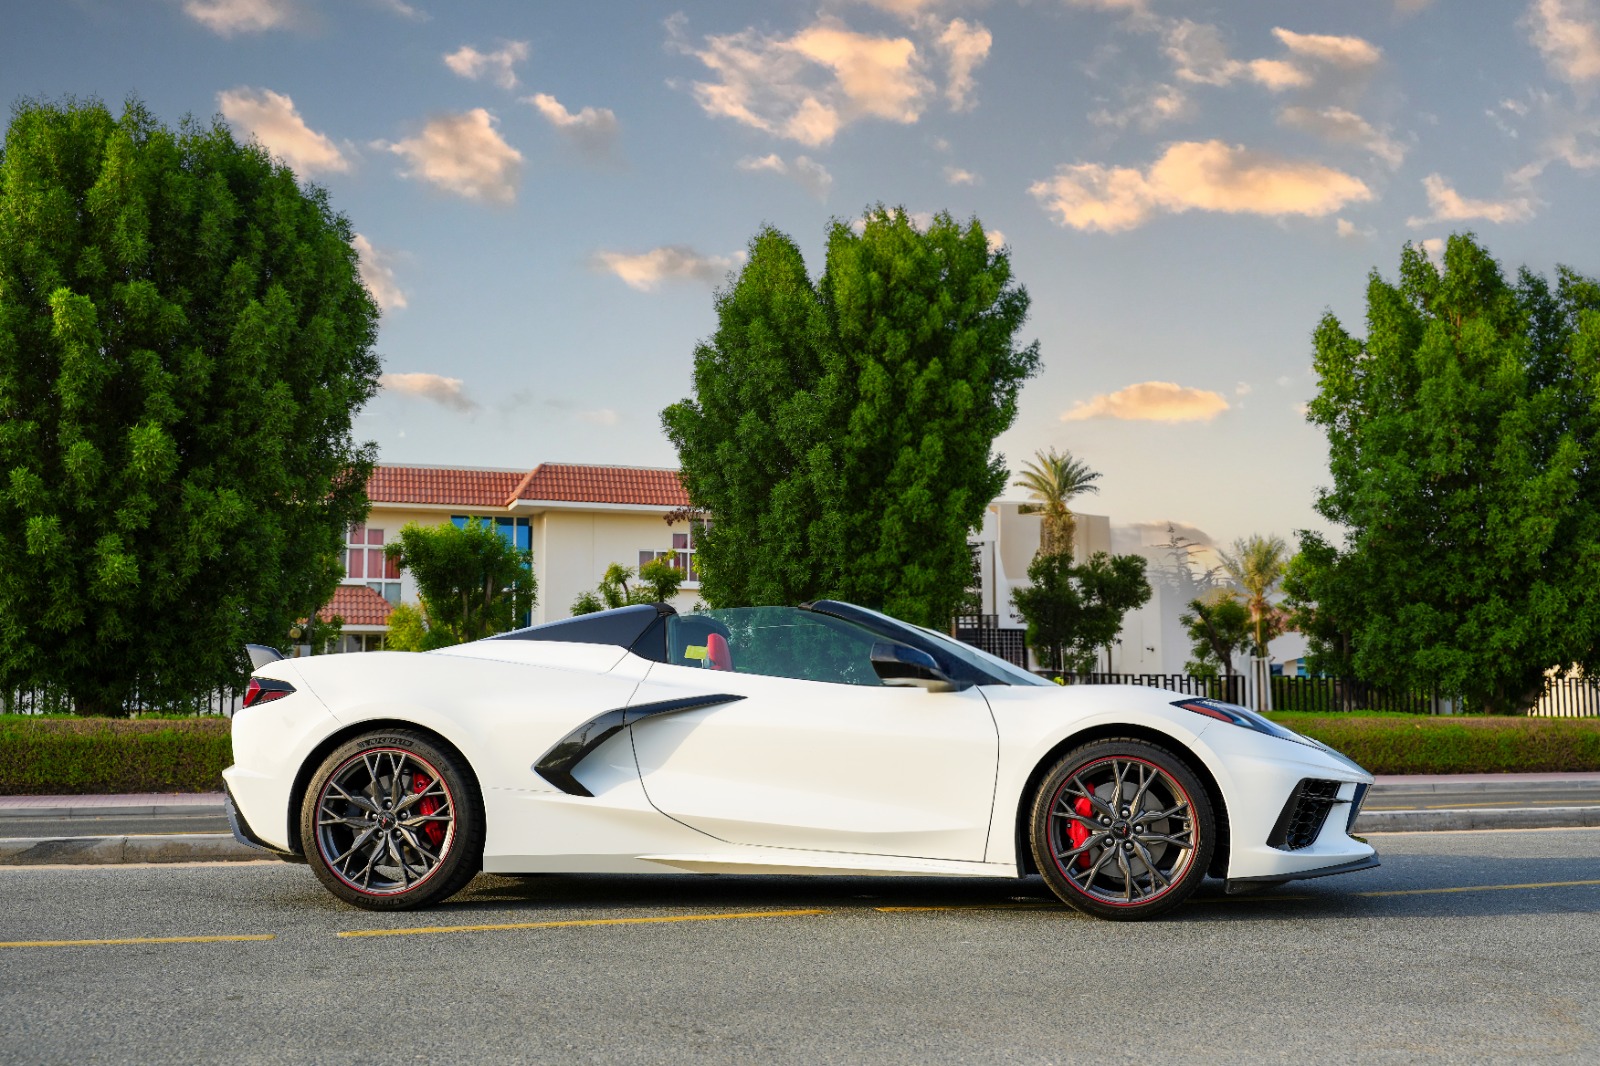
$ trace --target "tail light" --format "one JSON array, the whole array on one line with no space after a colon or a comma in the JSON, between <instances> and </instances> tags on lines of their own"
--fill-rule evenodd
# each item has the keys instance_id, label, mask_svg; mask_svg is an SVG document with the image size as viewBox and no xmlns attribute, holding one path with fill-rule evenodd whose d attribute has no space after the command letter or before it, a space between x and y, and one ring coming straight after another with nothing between
<instances>
[{"instance_id":1,"label":"tail light","mask_svg":"<svg viewBox=\"0 0 1600 1066\"><path fill-rule=\"evenodd\" d=\"M244 694L243 706L247 708L263 703L267 703L291 694L295 691L292 685L278 680L252 677Z\"/></svg>"}]
</instances>

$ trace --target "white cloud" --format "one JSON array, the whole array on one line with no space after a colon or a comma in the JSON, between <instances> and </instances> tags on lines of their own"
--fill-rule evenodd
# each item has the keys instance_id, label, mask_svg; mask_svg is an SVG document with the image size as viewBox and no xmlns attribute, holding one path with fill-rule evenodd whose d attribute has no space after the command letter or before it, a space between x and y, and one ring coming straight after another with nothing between
<instances>
[{"instance_id":1,"label":"white cloud","mask_svg":"<svg viewBox=\"0 0 1600 1066\"><path fill-rule=\"evenodd\" d=\"M1007 240L1006 235L1001 231L997 229L987 229L985 232L986 243L991 253L997 252L1006 246Z\"/></svg>"},{"instance_id":2,"label":"white cloud","mask_svg":"<svg viewBox=\"0 0 1600 1066\"><path fill-rule=\"evenodd\" d=\"M853 32L835 19L826 16L790 37L769 36L751 28L734 34L707 36L698 48L682 38L683 19L675 17L667 22L673 46L698 59L714 74L716 80L693 83L693 93L705 112L810 146L827 145L845 125L867 117L907 124L917 121L931 87L915 44L906 37L881 37Z\"/></svg>"},{"instance_id":3,"label":"white cloud","mask_svg":"<svg viewBox=\"0 0 1600 1066\"><path fill-rule=\"evenodd\" d=\"M1231 407L1221 394L1214 391L1183 387L1171 382L1151 381L1131 385L1115 392L1099 395L1078 404L1061 416L1062 421L1074 421L1090 419L1108 419L1175 423L1211 420Z\"/></svg>"},{"instance_id":4,"label":"white cloud","mask_svg":"<svg viewBox=\"0 0 1600 1066\"><path fill-rule=\"evenodd\" d=\"M824 165L804 155L796 156L792 162L787 162L776 153L760 157L746 157L737 163L739 169L751 172L768 171L789 177L812 195L825 201L833 183L833 177Z\"/></svg>"},{"instance_id":5,"label":"white cloud","mask_svg":"<svg viewBox=\"0 0 1600 1066\"><path fill-rule=\"evenodd\" d=\"M1113 111L1104 108L1089 115L1090 121L1096 125L1121 129L1132 125L1148 133L1168 122L1190 118L1193 113L1192 101L1182 89L1166 83L1153 83L1148 85L1134 86L1124 91L1123 96L1127 102L1121 110Z\"/></svg>"},{"instance_id":6,"label":"white cloud","mask_svg":"<svg viewBox=\"0 0 1600 1066\"><path fill-rule=\"evenodd\" d=\"M610 158L618 132L619 125L613 110L586 106L576 113L571 112L554 97L548 94L541 93L522 99L537 109L541 115L582 153L591 159L602 160Z\"/></svg>"},{"instance_id":7,"label":"white cloud","mask_svg":"<svg viewBox=\"0 0 1600 1066\"><path fill-rule=\"evenodd\" d=\"M1436 173L1424 178L1423 183L1432 212L1429 216L1408 218L1408 225L1417 226L1443 221L1457 221L1480 220L1498 223L1518 222L1533 217L1534 203L1529 197L1511 197L1501 200L1477 200L1464 197L1440 175Z\"/></svg>"},{"instance_id":8,"label":"white cloud","mask_svg":"<svg viewBox=\"0 0 1600 1066\"><path fill-rule=\"evenodd\" d=\"M982 180L980 176L970 171L961 168L946 166L944 170L944 175L948 184L955 186L972 186L981 184Z\"/></svg>"},{"instance_id":9,"label":"white cloud","mask_svg":"<svg viewBox=\"0 0 1600 1066\"><path fill-rule=\"evenodd\" d=\"M1318 61L1342 68L1353 70L1374 66L1381 60L1382 50L1360 37L1297 33L1280 27L1273 29L1273 33L1292 55Z\"/></svg>"},{"instance_id":10,"label":"white cloud","mask_svg":"<svg viewBox=\"0 0 1600 1066\"><path fill-rule=\"evenodd\" d=\"M1235 384L1234 395L1241 397L1246 396L1253 392L1253 386L1245 381L1241 381Z\"/></svg>"},{"instance_id":11,"label":"white cloud","mask_svg":"<svg viewBox=\"0 0 1600 1066\"><path fill-rule=\"evenodd\" d=\"M1523 20L1529 29L1532 43L1544 56L1546 63L1555 75L1574 85L1600 80L1600 15L1594 0L1533 0Z\"/></svg>"},{"instance_id":12,"label":"white cloud","mask_svg":"<svg viewBox=\"0 0 1600 1066\"><path fill-rule=\"evenodd\" d=\"M979 23L969 23L957 17L951 21L935 42L936 46L946 57L948 76L945 94L953 111L970 111L976 104L970 97L975 85L974 71L986 60L992 44L992 34Z\"/></svg>"},{"instance_id":13,"label":"white cloud","mask_svg":"<svg viewBox=\"0 0 1600 1066\"><path fill-rule=\"evenodd\" d=\"M476 411L480 405L465 394L462 380L430 373L385 373L380 376L379 383L382 388L431 401L458 412L469 413Z\"/></svg>"},{"instance_id":14,"label":"white cloud","mask_svg":"<svg viewBox=\"0 0 1600 1066\"><path fill-rule=\"evenodd\" d=\"M300 175L307 176L319 172L344 172L350 170L350 163L332 140L308 127L289 96L264 89L256 90L243 86L218 93L218 106L224 116L237 131L253 136L260 144L282 159Z\"/></svg>"},{"instance_id":15,"label":"white cloud","mask_svg":"<svg viewBox=\"0 0 1600 1066\"><path fill-rule=\"evenodd\" d=\"M1147 170L1091 164L1061 165L1053 178L1032 184L1029 191L1062 224L1080 230L1111 232L1135 228L1160 211L1175 213L1198 210L1271 216L1296 215L1318 217L1333 213L1348 203L1372 200L1371 190L1358 178L1316 162L1288 159L1216 141L1175 143Z\"/></svg>"},{"instance_id":16,"label":"white cloud","mask_svg":"<svg viewBox=\"0 0 1600 1066\"><path fill-rule=\"evenodd\" d=\"M469 199L505 203L513 203L520 174L522 155L504 141L494 127L494 120L487 110L479 108L463 113L439 116L429 120L416 137L380 146L408 160L411 166L404 172L406 176L422 179L444 190Z\"/></svg>"},{"instance_id":17,"label":"white cloud","mask_svg":"<svg viewBox=\"0 0 1600 1066\"><path fill-rule=\"evenodd\" d=\"M361 280L384 312L407 307L407 298L399 286L392 266L393 258L390 254L375 248L364 235L358 233L353 235L351 243L358 253L358 264Z\"/></svg>"},{"instance_id":18,"label":"white cloud","mask_svg":"<svg viewBox=\"0 0 1600 1066\"><path fill-rule=\"evenodd\" d=\"M652 291L665 280L691 280L709 284L714 283L737 264L737 257L706 256L685 245L662 246L639 254L604 251L598 252L594 258L596 266L612 273L629 286L639 291Z\"/></svg>"},{"instance_id":19,"label":"white cloud","mask_svg":"<svg viewBox=\"0 0 1600 1066\"><path fill-rule=\"evenodd\" d=\"M1385 131L1379 131L1357 113L1333 105L1322 109L1300 106L1282 108L1278 115L1279 124L1305 131L1333 143L1349 144L1361 147L1392 168L1397 168L1405 159L1406 147L1395 140Z\"/></svg>"},{"instance_id":20,"label":"white cloud","mask_svg":"<svg viewBox=\"0 0 1600 1066\"><path fill-rule=\"evenodd\" d=\"M605 426L613 426L619 423L618 411L608 408L600 408L600 409L577 412L575 417L580 420L594 425Z\"/></svg>"},{"instance_id":21,"label":"white cloud","mask_svg":"<svg viewBox=\"0 0 1600 1066\"><path fill-rule=\"evenodd\" d=\"M221 36L230 37L238 34L288 28L294 21L297 12L292 0L184 0L183 9L186 14Z\"/></svg>"},{"instance_id":22,"label":"white cloud","mask_svg":"<svg viewBox=\"0 0 1600 1066\"><path fill-rule=\"evenodd\" d=\"M1371 227L1358 227L1350 221L1343 218L1337 218L1335 226L1337 236L1342 239L1353 240L1362 240L1371 239L1376 236L1376 230ZM1285 383L1280 380L1280 384Z\"/></svg>"},{"instance_id":23,"label":"white cloud","mask_svg":"<svg viewBox=\"0 0 1600 1066\"><path fill-rule=\"evenodd\" d=\"M525 41L507 41L497 50L490 52L481 52L469 45L462 45L458 50L443 57L445 64L457 75L470 80L476 80L487 77L501 88L508 90L514 89L519 83L513 68L516 63L526 60L529 54L529 43Z\"/></svg>"},{"instance_id":24,"label":"white cloud","mask_svg":"<svg viewBox=\"0 0 1600 1066\"><path fill-rule=\"evenodd\" d=\"M1444 239L1436 237L1422 240L1418 243L1425 255L1438 267L1444 267L1444 254L1446 243Z\"/></svg>"},{"instance_id":25,"label":"white cloud","mask_svg":"<svg viewBox=\"0 0 1600 1066\"><path fill-rule=\"evenodd\" d=\"M377 6L385 9L396 15L418 22L429 21L430 15L401 0L370 0Z\"/></svg>"}]
</instances>

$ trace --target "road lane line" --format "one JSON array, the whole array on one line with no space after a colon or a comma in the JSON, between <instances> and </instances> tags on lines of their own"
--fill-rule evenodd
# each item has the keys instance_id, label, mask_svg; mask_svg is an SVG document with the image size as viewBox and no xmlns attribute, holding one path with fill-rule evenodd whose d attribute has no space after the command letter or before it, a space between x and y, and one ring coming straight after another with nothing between
<instances>
[{"instance_id":1,"label":"road lane line","mask_svg":"<svg viewBox=\"0 0 1600 1066\"><path fill-rule=\"evenodd\" d=\"M814 916L829 913L824 909L790 910L621 918L561 920L538 922L388 929L359 930L339 932L335 936L342 938L401 936L426 934L524 930L575 927L652 924L680 922L781 917Z\"/></svg>"},{"instance_id":2,"label":"road lane line","mask_svg":"<svg viewBox=\"0 0 1600 1066\"><path fill-rule=\"evenodd\" d=\"M183 937L147 937L71 940L51 940L0 942L0 948L55 948L87 946L138 945L205 943L254 941L267 941L275 939L275 934L254 934L248 935L187 936Z\"/></svg>"},{"instance_id":3,"label":"road lane line","mask_svg":"<svg viewBox=\"0 0 1600 1066\"><path fill-rule=\"evenodd\" d=\"M1537 883L1467 886L1403 890L1371 891L1352 893L1357 896L1374 897L1458 893L1486 891L1540 889L1563 887L1580 887L1600 885L1600 879Z\"/></svg>"},{"instance_id":4,"label":"road lane line","mask_svg":"<svg viewBox=\"0 0 1600 1066\"><path fill-rule=\"evenodd\" d=\"M883 913L910 913L944 911L985 910L1035 910L1039 909L1060 910L1067 906L1063 903L1054 903L1042 901L1037 903L1013 903L945 905L891 906L879 906L871 909Z\"/></svg>"}]
</instances>

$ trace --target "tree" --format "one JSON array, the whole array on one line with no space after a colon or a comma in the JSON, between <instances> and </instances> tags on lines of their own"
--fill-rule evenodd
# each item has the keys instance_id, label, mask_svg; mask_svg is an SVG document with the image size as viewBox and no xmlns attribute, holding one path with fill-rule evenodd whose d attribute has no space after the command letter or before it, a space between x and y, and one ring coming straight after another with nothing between
<instances>
[{"instance_id":1,"label":"tree","mask_svg":"<svg viewBox=\"0 0 1600 1066\"><path fill-rule=\"evenodd\" d=\"M1068 452L1058 453L1053 447L1047 452L1036 452L1036 461L1024 461L1024 471L1013 485L1030 490L1030 498L1038 502L1022 505L1018 513L1041 515L1042 520L1040 553L1073 555L1075 543L1076 519L1068 504L1076 495L1099 492L1095 483L1101 476Z\"/></svg>"},{"instance_id":2,"label":"tree","mask_svg":"<svg viewBox=\"0 0 1600 1066\"><path fill-rule=\"evenodd\" d=\"M327 601L338 581L343 530L366 513L365 488L376 446L353 441L352 417L375 392L381 364L373 349L379 310L359 279L350 226L316 187L303 187L259 146L239 144L221 122L168 129L135 100L116 118L99 102L17 104L0 153L0 690L41 684L66 688L81 713L123 713L135 691L145 705L180 702L242 679L244 642L274 644Z\"/></svg>"},{"instance_id":3,"label":"tree","mask_svg":"<svg viewBox=\"0 0 1600 1066\"><path fill-rule=\"evenodd\" d=\"M676 595L687 574L675 565L670 557L658 557L650 562L642 564L638 571L639 580L643 583L643 587L633 590L642 597L637 602L665 602Z\"/></svg>"},{"instance_id":4,"label":"tree","mask_svg":"<svg viewBox=\"0 0 1600 1066\"><path fill-rule=\"evenodd\" d=\"M1146 559L1132 555L1113 556L1099 551L1081 566L1074 566L1068 553L1039 553L1029 566L1029 585L1014 592L1016 607L1027 623L1026 641L1047 668L1075 673L1091 672L1099 649L1109 649L1121 629L1125 614L1147 603L1153 594L1145 578Z\"/></svg>"},{"instance_id":5,"label":"tree","mask_svg":"<svg viewBox=\"0 0 1600 1066\"><path fill-rule=\"evenodd\" d=\"M814 285L792 240L770 228L756 235L740 277L717 296L718 330L695 353L695 395L664 410L662 423L677 449L690 501L716 518L697 543L703 597L713 607L795 602L827 596L844 598L928 625L945 627L958 609L971 568L966 538L1009 476L991 442L1015 420L1018 391L1039 366L1037 343L1019 349L1013 341L1028 312L1028 294L1012 279L1007 252L991 251L976 219L962 226L943 212L920 232L901 209L868 211L859 233L843 220L831 226L823 275Z\"/></svg>"},{"instance_id":6,"label":"tree","mask_svg":"<svg viewBox=\"0 0 1600 1066\"><path fill-rule=\"evenodd\" d=\"M1327 433L1332 485L1318 495L1317 510L1345 531L1341 549L1304 533L1301 548L1312 560L1301 596L1350 637L1351 663L1361 679L1403 690L1429 686L1495 712L1516 712L1537 697L1549 667L1600 667L1600 452L1600 284L1559 267L1554 285L1523 268L1513 283L1470 234L1450 237L1440 271L1418 247L1405 246L1396 283L1369 276L1366 340L1352 337L1330 313L1314 334L1319 389L1307 416Z\"/></svg>"},{"instance_id":7,"label":"tree","mask_svg":"<svg viewBox=\"0 0 1600 1066\"><path fill-rule=\"evenodd\" d=\"M1331 572L1338 564L1338 553L1319 538L1307 538L1286 566L1282 583L1285 596L1283 606L1288 615L1286 627L1301 633L1307 640L1307 666L1312 673L1338 677L1353 676L1351 635L1347 621L1340 617L1333 601L1317 603L1313 589L1333 590L1342 584L1339 577Z\"/></svg>"},{"instance_id":8,"label":"tree","mask_svg":"<svg viewBox=\"0 0 1600 1066\"><path fill-rule=\"evenodd\" d=\"M426 615L418 606L402 602L393 607L388 618L388 631L384 644L385 650L411 652L427 651L436 646L428 625Z\"/></svg>"},{"instance_id":9,"label":"tree","mask_svg":"<svg viewBox=\"0 0 1600 1066\"><path fill-rule=\"evenodd\" d=\"M1217 677L1219 666L1223 676L1234 677L1233 655L1252 638L1253 623L1249 609L1226 590L1217 590L1207 596L1190 601L1189 609L1180 619L1192 642L1193 659L1184 666L1187 672L1198 677Z\"/></svg>"},{"instance_id":10,"label":"tree","mask_svg":"<svg viewBox=\"0 0 1600 1066\"><path fill-rule=\"evenodd\" d=\"M1254 639L1254 655L1266 658L1268 642L1282 631L1282 616L1274 610L1270 597L1281 581L1287 564L1287 546L1280 536L1253 534L1248 539L1235 539L1232 552L1218 552L1224 571L1246 594L1246 606L1250 612Z\"/></svg>"},{"instance_id":11,"label":"tree","mask_svg":"<svg viewBox=\"0 0 1600 1066\"><path fill-rule=\"evenodd\" d=\"M429 527L412 522L400 529L399 540L384 547L386 555L414 574L427 622L428 645L434 647L474 641L512 629L536 602L536 581L532 569L532 552L514 547L491 526L474 521L458 527L450 523Z\"/></svg>"}]
</instances>

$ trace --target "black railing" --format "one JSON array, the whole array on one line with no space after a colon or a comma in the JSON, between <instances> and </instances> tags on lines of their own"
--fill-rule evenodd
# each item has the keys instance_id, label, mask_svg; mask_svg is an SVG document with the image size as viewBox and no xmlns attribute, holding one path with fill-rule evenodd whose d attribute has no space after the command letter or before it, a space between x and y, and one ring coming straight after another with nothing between
<instances>
[{"instance_id":1,"label":"black railing","mask_svg":"<svg viewBox=\"0 0 1600 1066\"><path fill-rule=\"evenodd\" d=\"M1248 681L1243 675L1220 677L1199 677L1187 674L1137 674L1091 673L1080 675L1063 675L1064 683L1084 685L1123 684L1167 689L1188 695L1205 697L1237 704L1245 704L1248 693ZM1044 676L1053 676L1046 672Z\"/></svg>"},{"instance_id":2,"label":"black railing","mask_svg":"<svg viewBox=\"0 0 1600 1066\"><path fill-rule=\"evenodd\" d=\"M1400 690L1374 685L1352 678L1318 677L1290 677L1274 676L1271 680L1273 710L1327 713L1361 710L1424 714L1434 713L1440 704L1438 694L1430 690Z\"/></svg>"},{"instance_id":3,"label":"black railing","mask_svg":"<svg viewBox=\"0 0 1600 1066\"><path fill-rule=\"evenodd\" d=\"M197 716L231 716L242 707L243 690L222 688L200 696L184 699L145 702L136 692L121 708L124 714L133 715L145 712L167 714L185 714ZM0 713L35 715L76 713L74 701L64 688L43 687L0 693Z\"/></svg>"}]
</instances>

